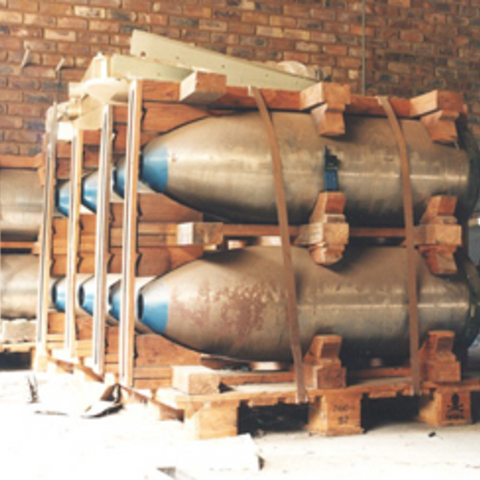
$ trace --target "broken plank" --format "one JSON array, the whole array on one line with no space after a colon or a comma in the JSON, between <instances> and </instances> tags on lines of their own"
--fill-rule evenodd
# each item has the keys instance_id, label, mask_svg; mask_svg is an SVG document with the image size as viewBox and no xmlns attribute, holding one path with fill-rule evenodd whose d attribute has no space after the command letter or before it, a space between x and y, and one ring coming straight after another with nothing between
<instances>
[{"instance_id":1,"label":"broken plank","mask_svg":"<svg viewBox=\"0 0 480 480\"><path fill-rule=\"evenodd\" d=\"M432 141L444 144L450 144L458 142L458 134L456 126L456 121L459 117L459 113L454 111L440 110L420 117L421 123L424 125L428 132Z\"/></svg>"}]
</instances>

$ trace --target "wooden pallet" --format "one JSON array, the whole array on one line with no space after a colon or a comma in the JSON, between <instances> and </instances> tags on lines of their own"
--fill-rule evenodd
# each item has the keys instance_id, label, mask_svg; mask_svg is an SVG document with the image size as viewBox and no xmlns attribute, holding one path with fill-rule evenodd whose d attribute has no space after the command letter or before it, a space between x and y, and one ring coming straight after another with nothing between
<instances>
[{"instance_id":1,"label":"wooden pallet","mask_svg":"<svg viewBox=\"0 0 480 480\"><path fill-rule=\"evenodd\" d=\"M238 431L238 412L240 406L255 407L296 404L297 394L291 370L277 371L243 371L224 369L216 369L198 366L172 366L171 387L147 391L124 389L129 393L137 395L150 402L157 408L161 419L179 419L183 421L185 430L190 437L201 439L236 435ZM410 368L381 368L352 372L346 386L346 370L341 366L338 355L341 338L334 336L317 336L304 360L309 415L306 427L310 432L326 435L346 435L362 433L362 399L383 399L414 396ZM432 332L422 348L421 355L422 376L418 420L434 426L463 425L471 423L471 392L480 390L480 377L461 379L460 364L452 353L453 337L452 332Z\"/></svg>"}]
</instances>

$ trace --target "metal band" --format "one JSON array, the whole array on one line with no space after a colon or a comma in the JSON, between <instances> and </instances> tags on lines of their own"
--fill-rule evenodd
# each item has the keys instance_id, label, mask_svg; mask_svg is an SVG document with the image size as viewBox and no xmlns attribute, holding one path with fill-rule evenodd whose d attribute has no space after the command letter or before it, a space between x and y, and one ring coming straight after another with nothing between
<instances>
[{"instance_id":1,"label":"metal band","mask_svg":"<svg viewBox=\"0 0 480 480\"><path fill-rule=\"evenodd\" d=\"M294 368L297 387L297 403L307 403L307 396L305 386L303 370L303 357L300 342L300 337L298 319L298 312L294 272L292 259L286 199L282 169L282 164L277 140L272 121L264 99L262 94L258 88L252 88L253 92L261 117L264 122L266 129L272 157L277 213L280 231L286 287L287 307L287 317L289 325L290 335L290 343L294 364Z\"/></svg>"},{"instance_id":2,"label":"metal band","mask_svg":"<svg viewBox=\"0 0 480 480\"><path fill-rule=\"evenodd\" d=\"M412 373L412 381L414 394L420 394L419 338L418 311L418 303L417 284L415 264L414 229L412 192L410 174L410 167L407 146L401 127L388 98L383 96L377 98L380 104L384 109L386 113L396 141L400 156L403 200L405 229L405 239L407 254L408 301L409 317L410 358Z\"/></svg>"}]
</instances>

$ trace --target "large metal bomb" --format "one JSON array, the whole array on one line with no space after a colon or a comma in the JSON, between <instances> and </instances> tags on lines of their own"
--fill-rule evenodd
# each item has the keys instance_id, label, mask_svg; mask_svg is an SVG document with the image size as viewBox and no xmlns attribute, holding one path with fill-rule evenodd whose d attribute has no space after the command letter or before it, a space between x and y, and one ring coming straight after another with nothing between
<instances>
[{"instance_id":1,"label":"large metal bomb","mask_svg":"<svg viewBox=\"0 0 480 480\"><path fill-rule=\"evenodd\" d=\"M274 247L252 247L218 254L192 262L149 283L142 289L138 298L138 317L146 326L174 341L199 351L245 360L274 361L290 360L289 332L286 317L286 304L281 250ZM343 336L343 350L354 356L407 357L409 353L406 260L406 249L394 247L348 249L343 260L329 269L315 264L306 249L293 248L293 259L297 292L301 345L305 353L316 334L335 334ZM458 274L447 278L436 277L430 274L421 256L417 254L416 265L419 293L419 319L420 335L423 340L429 330L453 330L460 346L468 346L477 333L480 320L480 279L472 263L465 258L458 259Z\"/></svg>"},{"instance_id":2,"label":"large metal bomb","mask_svg":"<svg viewBox=\"0 0 480 480\"><path fill-rule=\"evenodd\" d=\"M237 222L277 223L271 157L265 128L258 113L246 113L201 120L179 128L150 142L144 149L141 161L140 179L154 190L163 193L195 209ZM403 206L398 149L387 118L345 116L346 134L340 137L330 138L318 136L309 113L272 113L282 159L290 224L307 223L320 191L327 189L325 179L326 155L338 163L338 188L345 193L347 221L352 225L369 226L403 226ZM458 197L457 213L461 221L467 219L476 201L479 185L479 151L473 138L464 128L459 126L460 146L441 145L432 142L423 124L416 120L400 120L409 150L414 207L416 220L420 218L430 198L434 195L453 195ZM114 178L117 193L124 194L124 167L120 164Z\"/></svg>"},{"instance_id":3,"label":"large metal bomb","mask_svg":"<svg viewBox=\"0 0 480 480\"><path fill-rule=\"evenodd\" d=\"M28 254L1 254L0 279L0 297L1 317L6 318L20 318L18 317L32 318L36 317L38 289L38 276L39 262L37 256Z\"/></svg>"},{"instance_id":4,"label":"large metal bomb","mask_svg":"<svg viewBox=\"0 0 480 480\"><path fill-rule=\"evenodd\" d=\"M42 190L37 172L29 170L13 169L2 169L0 172L0 224L1 236L3 240L12 241L29 241L36 240L39 232L42 220L43 201Z\"/></svg>"}]
</instances>

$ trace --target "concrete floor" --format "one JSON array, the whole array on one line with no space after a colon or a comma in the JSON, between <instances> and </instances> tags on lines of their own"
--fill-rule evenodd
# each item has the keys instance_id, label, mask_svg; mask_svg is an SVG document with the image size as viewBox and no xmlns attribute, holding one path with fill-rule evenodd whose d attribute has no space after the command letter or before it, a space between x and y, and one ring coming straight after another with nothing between
<instances>
[{"instance_id":1,"label":"concrete floor","mask_svg":"<svg viewBox=\"0 0 480 480\"><path fill-rule=\"evenodd\" d=\"M151 413L144 405L133 405L115 414L96 419L82 419L80 414L87 404L97 398L100 390L93 389L92 398L86 398L72 375L38 375L40 404L27 404L27 370L2 370L0 374L0 467L3 477L15 480L64 480L112 478L123 480L156 480L163 478L157 468L176 465L179 470L178 478L209 479L333 479L403 479L410 477L444 479L478 479L480 475L480 423L465 427L434 428L409 421L387 421L388 416L374 415L378 406L370 406L370 416L374 419L373 428L363 435L331 438L312 436L292 424L293 431L275 432L278 424L263 425L263 431L252 442L248 436L231 439L197 442L184 440L179 422L161 422L153 420ZM258 470L256 453L262 457L264 466Z\"/></svg>"}]
</instances>

